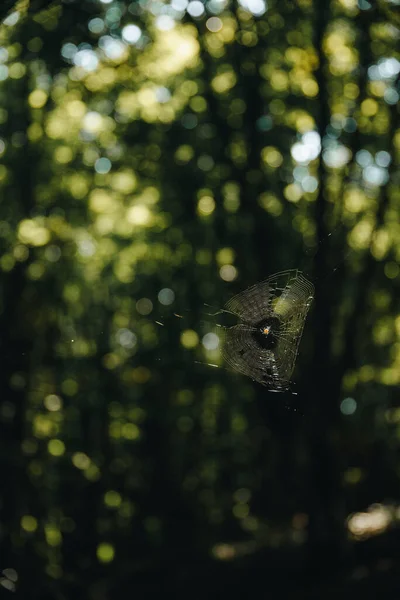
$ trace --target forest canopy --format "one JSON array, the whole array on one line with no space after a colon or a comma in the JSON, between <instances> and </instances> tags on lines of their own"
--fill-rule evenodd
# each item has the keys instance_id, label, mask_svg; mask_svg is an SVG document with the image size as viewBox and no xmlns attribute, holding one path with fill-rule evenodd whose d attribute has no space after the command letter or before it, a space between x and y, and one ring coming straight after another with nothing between
<instances>
[{"instance_id":1,"label":"forest canopy","mask_svg":"<svg viewBox=\"0 0 400 600\"><path fill-rule=\"evenodd\" d=\"M62 582L64 593L80 590L83 583L95 599L100 578L111 597L134 569L143 582L169 564L173 581L183 563L194 582L199 556L208 575L214 564L250 556L256 565L260 553L307 549L314 557L328 546L327 561L338 565L349 545L356 547L369 537L390 532L398 521L399 449L400 319L399 298L400 242L399 9L395 0L279 0L142 0L131 2L120 0L23 0L2 3L0 34L0 241L1 463L8 484L2 493L2 534L6 567L19 566L21 588L32 583L39 599ZM253 381L226 369L219 350L205 338L214 312L236 293L284 269L300 268L316 287L315 302L304 330L291 392L273 395Z\"/></svg>"}]
</instances>

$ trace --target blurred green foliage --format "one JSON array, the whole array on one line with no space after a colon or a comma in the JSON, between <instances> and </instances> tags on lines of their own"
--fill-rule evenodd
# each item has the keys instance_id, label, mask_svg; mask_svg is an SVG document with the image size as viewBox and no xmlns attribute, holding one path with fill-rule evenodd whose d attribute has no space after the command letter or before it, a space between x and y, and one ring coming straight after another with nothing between
<instances>
[{"instance_id":1,"label":"blurred green foliage","mask_svg":"<svg viewBox=\"0 0 400 600\"><path fill-rule=\"evenodd\" d=\"M2 493L3 557L20 565L23 586L34 580L36 598L62 581L66 590L78 590L84 581L88 598L98 597L97 578L106 578L109 591L131 571L150 574L164 561L208 555L211 560L228 560L269 547L300 547L315 535L307 531L314 490L307 475L315 458L300 420L293 430L290 414L275 428L268 420L268 406L280 405L281 399L235 374L194 362L221 363L217 352L202 345L204 302L220 308L230 295L283 268L299 267L311 272L311 256L318 252L312 276L317 282L316 311L301 346L296 379L318 415L325 411L337 415L328 423L319 423L338 471L334 503L343 533L348 514L392 498L398 485L399 411L395 400L400 380L400 315L398 302L400 261L399 128L399 23L394 2L283 0L106 1L72 0L43 6L20 3L0 28L0 226L2 393L0 415L2 471L8 482ZM326 364L318 368L319 343L326 349ZM102 569L106 563L117 565L112 575Z\"/></svg>"}]
</instances>

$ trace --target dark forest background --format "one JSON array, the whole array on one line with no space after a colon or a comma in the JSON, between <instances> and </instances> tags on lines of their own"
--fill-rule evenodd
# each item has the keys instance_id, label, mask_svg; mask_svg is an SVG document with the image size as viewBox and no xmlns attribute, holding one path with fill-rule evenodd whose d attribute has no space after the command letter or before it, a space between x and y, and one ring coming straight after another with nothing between
<instances>
[{"instance_id":1,"label":"dark forest background","mask_svg":"<svg viewBox=\"0 0 400 600\"><path fill-rule=\"evenodd\" d=\"M122 1L68 0L52 2L26 1L1 3L0 52L0 446L0 569L7 569L1 582L22 598L54 599L135 597L242 598L256 595L267 598L398 598L400 590L399 498L400 410L400 247L399 4L394 0L222 0ZM203 328L208 304L220 308L234 294L280 270L299 267L315 285L315 297L300 346L292 392L278 394L224 368L217 350L207 350Z\"/></svg>"}]
</instances>

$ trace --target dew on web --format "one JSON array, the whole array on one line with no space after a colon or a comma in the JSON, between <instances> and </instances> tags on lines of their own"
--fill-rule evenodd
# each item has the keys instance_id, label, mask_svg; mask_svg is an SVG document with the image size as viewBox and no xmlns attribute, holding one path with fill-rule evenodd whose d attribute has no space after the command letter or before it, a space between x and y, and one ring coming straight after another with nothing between
<instances>
[{"instance_id":1,"label":"dew on web","mask_svg":"<svg viewBox=\"0 0 400 600\"><path fill-rule=\"evenodd\" d=\"M293 372L306 317L314 295L314 286L297 270L288 270L276 274L238 294L227 302L224 310L238 317L238 323L231 327L217 326L215 332L219 337L221 354L225 362L234 370L247 376L273 391L283 392L289 389L290 379Z\"/></svg>"},{"instance_id":2,"label":"dew on web","mask_svg":"<svg viewBox=\"0 0 400 600\"><path fill-rule=\"evenodd\" d=\"M214 307L214 312L205 313L211 317L226 315L234 318L234 324L227 326L220 323L212 325L206 321L201 322L206 325L208 330L202 338L202 347L213 356L219 353L226 368L240 373L267 387L269 391L282 392L290 390L290 379L293 372L306 317L314 295L314 286L296 269L280 272L250 287L231 298L221 310ZM202 362L195 359L195 363L217 368L222 366L213 362ZM175 318L184 319L183 315L174 312ZM160 325L165 325L160 321L155 322Z\"/></svg>"}]
</instances>

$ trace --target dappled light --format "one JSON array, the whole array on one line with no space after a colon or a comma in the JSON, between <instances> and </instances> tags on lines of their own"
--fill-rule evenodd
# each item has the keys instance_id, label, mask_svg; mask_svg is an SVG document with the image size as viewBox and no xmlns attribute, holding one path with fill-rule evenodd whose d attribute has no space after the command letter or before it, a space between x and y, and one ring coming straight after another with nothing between
<instances>
[{"instance_id":1,"label":"dappled light","mask_svg":"<svg viewBox=\"0 0 400 600\"><path fill-rule=\"evenodd\" d=\"M0 455L4 486L0 501L2 550L0 586L29 598L61 597L112 598L123 595L126 585L137 598L158 597L164 592L195 598L242 598L256 594L262 572L272 588L280 576L282 597L347 597L350 574L394 555L392 537L399 525L398 486L400 351L400 221L399 166L400 22L395 0L295 0L6 0L0 8L0 380ZM374 537L382 540L382 547L368 546ZM318 587L310 572L322 572ZM276 283L286 273L291 282Z\"/></svg>"}]
</instances>

